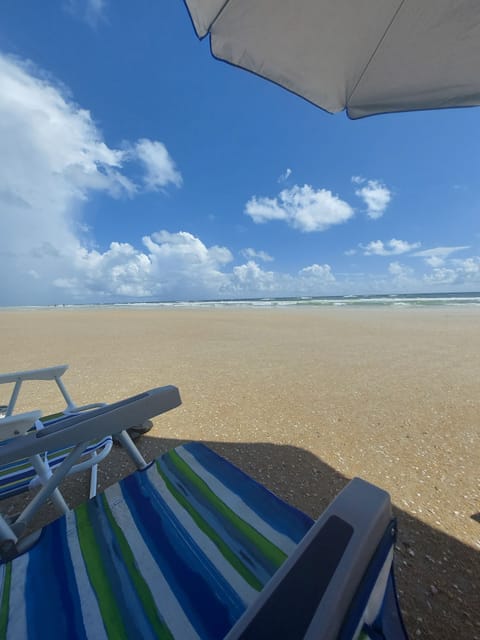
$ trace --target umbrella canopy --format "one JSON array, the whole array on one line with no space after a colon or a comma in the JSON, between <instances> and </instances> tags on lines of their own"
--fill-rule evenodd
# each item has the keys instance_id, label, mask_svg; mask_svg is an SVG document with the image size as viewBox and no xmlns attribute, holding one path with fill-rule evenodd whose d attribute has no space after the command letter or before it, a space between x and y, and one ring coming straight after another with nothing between
<instances>
[{"instance_id":1,"label":"umbrella canopy","mask_svg":"<svg viewBox=\"0 0 480 640\"><path fill-rule=\"evenodd\" d=\"M201 38L210 33L213 55L268 79L303 97L318 106L333 113L345 110L352 119L380 113L480 105L480 2L474 0L185 0L197 33Z\"/></svg>"}]
</instances>

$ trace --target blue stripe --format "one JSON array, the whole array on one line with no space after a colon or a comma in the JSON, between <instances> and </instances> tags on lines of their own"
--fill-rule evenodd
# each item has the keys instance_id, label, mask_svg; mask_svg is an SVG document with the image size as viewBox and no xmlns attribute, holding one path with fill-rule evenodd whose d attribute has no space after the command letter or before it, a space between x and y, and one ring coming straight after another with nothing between
<instances>
[{"instance_id":1,"label":"blue stripe","mask_svg":"<svg viewBox=\"0 0 480 640\"><path fill-rule=\"evenodd\" d=\"M102 496L98 496L94 500L90 500L86 505L89 523L91 524L102 561L102 569L108 581L121 614L123 624L128 638L156 638L148 620L143 612L143 606L131 581L117 540L111 529L105 510Z\"/></svg>"},{"instance_id":2,"label":"blue stripe","mask_svg":"<svg viewBox=\"0 0 480 640\"><path fill-rule=\"evenodd\" d=\"M23 459L0 467L0 471L5 472L0 478L0 496L6 497L16 495L25 491L29 490L29 482L34 479L37 475L34 469L31 465L29 459ZM47 453L49 466L53 472L65 459L74 447L67 449L58 449ZM82 454L79 462L83 462L87 455L96 450L107 445L112 437L107 437L102 440L91 444L87 448ZM66 452L62 455L55 457L61 450ZM17 470L27 464L25 469Z\"/></svg>"},{"instance_id":3,"label":"blue stripe","mask_svg":"<svg viewBox=\"0 0 480 640\"><path fill-rule=\"evenodd\" d=\"M85 630L82 616L81 605L66 536L66 519L62 517L44 529L40 542L30 551L26 579L25 597L28 638L68 638L74 640L85 638ZM55 603L55 611L52 613L52 603Z\"/></svg>"},{"instance_id":4,"label":"blue stripe","mask_svg":"<svg viewBox=\"0 0 480 640\"><path fill-rule=\"evenodd\" d=\"M137 473L125 479L121 484L122 492L138 528L158 566L183 609L190 622L202 638L222 639L246 608L237 594L218 572L204 553L196 544L151 485L146 473Z\"/></svg>"},{"instance_id":5,"label":"blue stripe","mask_svg":"<svg viewBox=\"0 0 480 640\"><path fill-rule=\"evenodd\" d=\"M187 477L178 476L178 471L169 458L164 457L158 461L162 470L168 478L185 497L189 503L212 528L216 531L231 550L235 553L239 560L247 566L261 583L265 584L271 577L278 567L269 562L258 547L252 543L251 539L238 529L231 520L214 508L214 506L205 499L196 486L189 482ZM236 513L241 519L242 513Z\"/></svg>"},{"instance_id":6,"label":"blue stripe","mask_svg":"<svg viewBox=\"0 0 480 640\"><path fill-rule=\"evenodd\" d=\"M297 543L302 539L313 524L313 520L301 511L287 504L232 464L201 443L193 442L183 445L185 449L222 484L235 493L262 519L279 532L285 535Z\"/></svg>"}]
</instances>

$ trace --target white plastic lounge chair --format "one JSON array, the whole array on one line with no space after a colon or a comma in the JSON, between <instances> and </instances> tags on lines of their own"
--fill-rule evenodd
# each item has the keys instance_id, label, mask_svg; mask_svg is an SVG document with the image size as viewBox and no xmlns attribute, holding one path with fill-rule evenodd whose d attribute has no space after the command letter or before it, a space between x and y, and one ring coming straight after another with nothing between
<instances>
[{"instance_id":1,"label":"white plastic lounge chair","mask_svg":"<svg viewBox=\"0 0 480 640\"><path fill-rule=\"evenodd\" d=\"M69 455L71 448L66 447L56 450L49 450L41 456L37 455L29 459L25 458L0 467L0 500L8 498L39 487L46 482L55 470L65 459ZM108 436L99 440L95 439L85 447L77 464L73 465L67 475L71 475L90 470L90 478L89 499L96 495L98 464L110 453L112 446L112 437ZM40 420L40 411L11 416L0 419L0 448L12 437L23 436L31 430L40 430L50 425L60 425L65 418L59 418L44 422ZM68 506L58 490L52 496L55 505L63 513L68 513Z\"/></svg>"},{"instance_id":2,"label":"white plastic lounge chair","mask_svg":"<svg viewBox=\"0 0 480 640\"><path fill-rule=\"evenodd\" d=\"M46 368L2 374L0 376L0 385L13 385L8 403L0 408L0 441L5 440L9 423L17 425L16 419L13 415L20 392L24 383L34 381L47 381L54 382L58 388L66 403L65 408L60 412L46 416L41 419L37 418L30 426L40 429L54 421L60 420L67 416L91 410L106 405L98 402L78 406L71 397L62 379L69 365L60 365ZM26 459L0 469L0 499L4 499L39 486L43 481L45 477L38 473ZM82 454L81 461L71 469L69 475L90 469L90 484L89 495L90 499L96 495L98 465L110 452L112 445L111 436L97 441L91 442ZM59 465L68 453L68 449L48 452L43 460L47 465L44 470L48 473ZM58 491L54 497L55 505L64 512L68 511L66 504Z\"/></svg>"},{"instance_id":3,"label":"white plastic lounge chair","mask_svg":"<svg viewBox=\"0 0 480 640\"><path fill-rule=\"evenodd\" d=\"M401 640L406 638L396 599L392 569L395 529L388 493L355 478L314 524L306 515L283 502L238 469L199 442L179 446L147 466L131 441L121 438L140 470L45 528L39 537L17 540L15 531L3 531L3 559L0 569L0 638L177 638L280 639L315 638L320 640L362 638ZM146 418L179 405L178 389L166 387L145 393L109 410L72 418L69 428L56 431L50 428L12 441L0 451L0 464L41 451L47 441L63 446L71 446L80 438L103 437L118 425L125 426L134 409Z\"/></svg>"},{"instance_id":4,"label":"white plastic lounge chair","mask_svg":"<svg viewBox=\"0 0 480 640\"><path fill-rule=\"evenodd\" d=\"M39 429L56 421L62 420L66 417L101 407L106 406L105 402L98 402L81 405L75 403L66 387L62 378L68 368L68 364L39 369L13 372L0 375L0 385L12 385L11 393L7 404L0 407L0 442L8 437L7 432L9 423L13 425L19 424L13 415L21 391L25 383L42 381L53 382L58 388L66 404L65 408L61 411L35 420L35 428ZM41 476L27 460L21 460L0 469L0 500L10 497L37 487L42 483L45 476ZM112 445L112 437L109 435L104 438L90 442L82 454L80 461L71 468L68 475L90 470L90 477L89 498L96 496L98 464L110 453ZM48 473L60 465L69 452L69 448L53 451L49 451L44 460L48 465L46 469ZM134 437L150 429L151 423L141 425L133 423L129 427L129 433ZM53 498L57 507L66 513L69 509L58 491Z\"/></svg>"}]
</instances>

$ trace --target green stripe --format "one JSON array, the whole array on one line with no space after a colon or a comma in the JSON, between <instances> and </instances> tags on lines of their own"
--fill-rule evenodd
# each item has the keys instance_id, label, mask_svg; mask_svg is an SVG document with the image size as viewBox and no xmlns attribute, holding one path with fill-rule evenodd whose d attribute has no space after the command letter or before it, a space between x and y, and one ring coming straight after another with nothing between
<instances>
[{"instance_id":1,"label":"green stripe","mask_svg":"<svg viewBox=\"0 0 480 640\"><path fill-rule=\"evenodd\" d=\"M277 569L285 560L287 555L252 526L241 518L210 489L206 482L195 473L184 460L180 457L176 451L172 450L166 454L180 476L186 478L187 482L193 485L206 501L210 503L211 508L215 510L245 537L249 540L252 545L259 549L268 562Z\"/></svg>"},{"instance_id":2,"label":"green stripe","mask_svg":"<svg viewBox=\"0 0 480 640\"><path fill-rule=\"evenodd\" d=\"M12 563L8 562L5 567L5 575L3 583L3 588L0 607L0 638L6 638L9 614L10 594L11 581L12 567Z\"/></svg>"},{"instance_id":3,"label":"green stripe","mask_svg":"<svg viewBox=\"0 0 480 640\"><path fill-rule=\"evenodd\" d=\"M145 613L155 633L156 637L167 640L173 639L173 636L164 621L159 615L155 602L147 583L137 568L137 563L125 536L114 518L104 494L102 494L102 501L109 524L120 548L123 561L133 584L136 593L142 604Z\"/></svg>"},{"instance_id":4,"label":"green stripe","mask_svg":"<svg viewBox=\"0 0 480 640\"><path fill-rule=\"evenodd\" d=\"M107 636L113 640L128 639L127 633L122 622L122 613L117 603L115 595L103 570L103 559L96 543L94 532L88 516L87 505L83 504L75 510L79 543L88 576L96 597L106 630Z\"/></svg>"},{"instance_id":5,"label":"green stripe","mask_svg":"<svg viewBox=\"0 0 480 640\"><path fill-rule=\"evenodd\" d=\"M159 474L165 482L167 488L176 500L190 515L198 527L215 545L223 556L254 590L259 591L265 586L258 579L239 559L208 522L195 510L182 493L178 491L165 474L161 470L157 460L157 469Z\"/></svg>"},{"instance_id":6,"label":"green stripe","mask_svg":"<svg viewBox=\"0 0 480 640\"><path fill-rule=\"evenodd\" d=\"M46 416L40 418L40 421L43 423L47 422L54 419L62 417L66 415L62 412L60 412Z\"/></svg>"},{"instance_id":7,"label":"green stripe","mask_svg":"<svg viewBox=\"0 0 480 640\"><path fill-rule=\"evenodd\" d=\"M25 459L25 463L23 460L19 461L18 465L14 464L5 469L1 471L0 472L0 477L7 476L14 472L15 472L32 468L30 463L29 461Z\"/></svg>"}]
</instances>

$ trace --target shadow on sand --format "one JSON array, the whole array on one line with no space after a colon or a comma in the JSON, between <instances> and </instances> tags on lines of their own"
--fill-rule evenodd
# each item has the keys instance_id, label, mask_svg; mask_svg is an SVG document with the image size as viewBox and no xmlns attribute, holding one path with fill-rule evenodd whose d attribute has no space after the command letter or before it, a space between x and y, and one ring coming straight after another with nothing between
<instances>
[{"instance_id":1,"label":"shadow on sand","mask_svg":"<svg viewBox=\"0 0 480 640\"><path fill-rule=\"evenodd\" d=\"M394 506L394 511L399 523L395 569L403 616L411 638L480 640L480 554L470 547L422 522ZM206 444L285 500L316 519L349 480L309 452L297 447L267 443L204 442ZM99 491L133 471L134 467L124 451L117 445L99 470ZM136 442L147 462L154 459L183 441L145 435ZM61 488L71 507L85 500L85 477L69 478ZM35 528L56 517L51 508L46 508L35 523ZM10 504L10 510L18 509L18 499Z\"/></svg>"},{"instance_id":2,"label":"shadow on sand","mask_svg":"<svg viewBox=\"0 0 480 640\"><path fill-rule=\"evenodd\" d=\"M394 511L399 523L399 530L395 568L402 612L411 638L452 638L470 640L480 637L480 553L440 531L429 526L394 506ZM316 519L349 480L334 469L309 452L297 447L267 443L204 442L206 444L285 500ZM138 441L139 447L148 461L182 442L167 439L150 437L146 435Z\"/></svg>"}]
</instances>

